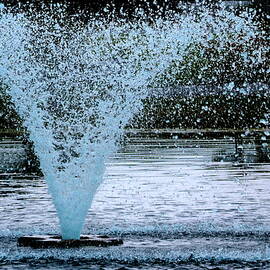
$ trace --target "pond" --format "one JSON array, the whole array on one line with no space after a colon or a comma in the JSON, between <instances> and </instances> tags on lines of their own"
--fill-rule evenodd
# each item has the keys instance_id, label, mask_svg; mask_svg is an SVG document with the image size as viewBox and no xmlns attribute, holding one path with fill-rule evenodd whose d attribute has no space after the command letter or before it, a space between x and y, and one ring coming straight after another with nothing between
<instances>
[{"instance_id":1,"label":"pond","mask_svg":"<svg viewBox=\"0 0 270 270\"><path fill-rule=\"evenodd\" d=\"M86 222L83 233L103 234L120 237L124 240L124 245L110 248L96 248L90 247L67 249L34 249L17 246L17 238L21 235L59 233L57 216L45 183L42 177L35 175L29 175L17 169L26 162L25 146L18 140L2 139L0 146L0 162L1 166L0 181L0 269L244 269L270 269L270 219L269 215L270 205L269 191L270 163L227 162L223 157L234 152L234 139L230 137L213 138L200 136L186 138L175 133L171 135L156 130L149 132L134 132L126 136L123 146L108 162L104 181L95 197ZM250 142L244 145L245 154L254 155L254 146Z\"/></svg>"}]
</instances>

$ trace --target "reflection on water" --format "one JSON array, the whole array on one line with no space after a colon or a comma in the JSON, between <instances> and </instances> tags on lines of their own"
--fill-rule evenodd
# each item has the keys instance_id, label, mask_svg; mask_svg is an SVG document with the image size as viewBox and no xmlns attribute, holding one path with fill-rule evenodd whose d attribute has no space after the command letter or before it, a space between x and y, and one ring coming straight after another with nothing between
<instances>
[{"instance_id":1,"label":"reflection on water","mask_svg":"<svg viewBox=\"0 0 270 270\"><path fill-rule=\"evenodd\" d=\"M22 169L25 165L27 153L26 152L25 146L21 141L12 139L2 139L2 141L0 137L0 172L11 172L18 171L18 169Z\"/></svg>"},{"instance_id":2,"label":"reflection on water","mask_svg":"<svg viewBox=\"0 0 270 270\"><path fill-rule=\"evenodd\" d=\"M15 263L24 270L26 265L35 264L42 268L41 256L50 265L43 269L81 269L91 262L91 269L101 269L103 263L105 269L118 269L123 266L132 269L166 269L181 265L180 269L213 269L218 266L222 269L247 268L269 269L270 255L269 237L270 233L270 220L269 216L270 204L269 192L270 164L251 163L213 162L218 153L232 153L234 149L234 142L232 138L218 139L182 139L175 136L168 137L152 134L134 134L126 138L125 144L119 152L109 160L104 182L96 196L88 217L84 233L103 233L122 236L125 241L124 246L106 249L90 248L56 251L32 250L16 247L16 237L23 234L40 233L58 233L58 224L56 215L43 178L13 172L17 170L4 171L4 167L9 163L16 167L25 162L24 149L18 142L4 141L0 144L0 153L7 158L1 158L0 191L0 211L1 215L0 230L0 264L6 269L12 269L10 264ZM64 264L60 265L61 260Z\"/></svg>"}]
</instances>

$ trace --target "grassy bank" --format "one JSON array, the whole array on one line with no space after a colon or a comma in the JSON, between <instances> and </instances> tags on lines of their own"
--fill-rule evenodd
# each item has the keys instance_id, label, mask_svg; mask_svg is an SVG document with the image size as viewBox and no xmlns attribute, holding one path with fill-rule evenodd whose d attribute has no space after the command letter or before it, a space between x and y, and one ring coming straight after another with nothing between
<instances>
[{"instance_id":1,"label":"grassy bank","mask_svg":"<svg viewBox=\"0 0 270 270\"><path fill-rule=\"evenodd\" d=\"M23 129L0 129L0 136L3 137L14 137L23 136L25 133Z\"/></svg>"}]
</instances>

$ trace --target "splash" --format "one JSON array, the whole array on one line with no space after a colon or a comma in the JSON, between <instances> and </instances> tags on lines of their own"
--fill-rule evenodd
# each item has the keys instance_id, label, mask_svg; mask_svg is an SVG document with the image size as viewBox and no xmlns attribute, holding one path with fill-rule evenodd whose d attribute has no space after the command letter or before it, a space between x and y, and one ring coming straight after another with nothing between
<instances>
[{"instance_id":1,"label":"splash","mask_svg":"<svg viewBox=\"0 0 270 270\"><path fill-rule=\"evenodd\" d=\"M87 213L96 192L102 182L106 160L117 149L126 126L133 116L141 110L143 99L147 97L150 88L156 87L163 75L173 78L174 72L171 68L176 61L181 61L192 44L197 43L204 44L209 39L217 36L220 41L232 37L231 32L225 32L233 25L235 31L253 34L250 19L237 17L222 8L214 13L200 8L183 14L170 14L167 19L158 18L150 22L141 14L141 18L132 21L115 19L108 22L98 17L91 18L85 25L68 21L64 10L56 7L53 11L33 14L30 17L20 13L9 12L2 7L0 13L0 77L3 83L8 86L8 91L29 133L51 194L58 214L63 239L79 239Z\"/></svg>"}]
</instances>

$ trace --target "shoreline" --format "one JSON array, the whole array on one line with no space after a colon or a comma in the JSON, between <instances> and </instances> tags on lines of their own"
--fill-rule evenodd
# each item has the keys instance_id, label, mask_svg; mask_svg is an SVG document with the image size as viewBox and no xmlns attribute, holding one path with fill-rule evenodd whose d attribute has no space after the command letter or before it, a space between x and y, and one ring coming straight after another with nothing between
<instances>
[{"instance_id":1,"label":"shoreline","mask_svg":"<svg viewBox=\"0 0 270 270\"><path fill-rule=\"evenodd\" d=\"M192 128L185 128L183 129L175 128L126 128L124 134L127 135L145 134L145 135L149 134L160 135L177 135L185 137L186 136L190 136L199 135L203 136L216 135L222 135L233 136L238 135L249 132L247 135L251 134L258 133L270 132L270 128L249 128L244 129L222 128L206 128L202 129ZM23 130L9 129L0 129L0 137L16 137L25 135L27 133Z\"/></svg>"}]
</instances>

